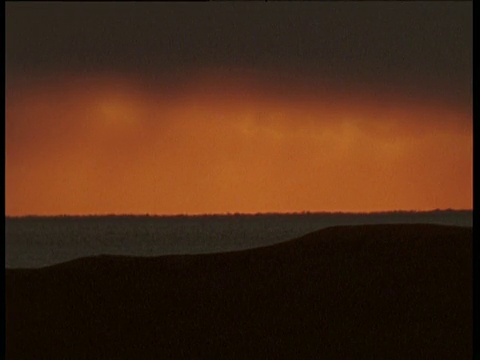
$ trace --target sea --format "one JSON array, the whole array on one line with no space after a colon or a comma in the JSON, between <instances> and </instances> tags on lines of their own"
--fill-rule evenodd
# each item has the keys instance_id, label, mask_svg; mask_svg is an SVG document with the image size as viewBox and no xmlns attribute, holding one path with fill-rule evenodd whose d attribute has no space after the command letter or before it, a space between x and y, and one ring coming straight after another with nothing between
<instances>
[{"instance_id":1,"label":"sea","mask_svg":"<svg viewBox=\"0 0 480 360\"><path fill-rule=\"evenodd\" d=\"M308 233L332 226L359 225L363 224L426 223L471 227L473 223L472 211L441 210L425 212L389 212L364 214L338 213L257 214L251 215L236 214L189 216L137 216L127 215L105 216L5 217L5 268L38 268L56 264L79 258L100 255L155 256L228 252L267 246L297 238Z\"/></svg>"}]
</instances>

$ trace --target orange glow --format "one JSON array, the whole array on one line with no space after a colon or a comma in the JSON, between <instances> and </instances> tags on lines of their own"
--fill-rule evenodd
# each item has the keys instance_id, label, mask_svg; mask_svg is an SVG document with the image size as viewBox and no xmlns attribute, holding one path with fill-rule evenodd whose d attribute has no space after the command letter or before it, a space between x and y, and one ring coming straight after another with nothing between
<instances>
[{"instance_id":1,"label":"orange glow","mask_svg":"<svg viewBox=\"0 0 480 360\"><path fill-rule=\"evenodd\" d=\"M293 82L279 91L278 84L252 76L203 74L178 87L171 84L153 85L126 78L102 77L82 80L74 77L43 84L8 88L6 102L6 215L93 214L118 213L182 214L247 212L427 210L437 208L472 209L472 111L431 101L415 102L405 97L376 97L360 90L347 95L336 87L312 92Z\"/></svg>"}]
</instances>

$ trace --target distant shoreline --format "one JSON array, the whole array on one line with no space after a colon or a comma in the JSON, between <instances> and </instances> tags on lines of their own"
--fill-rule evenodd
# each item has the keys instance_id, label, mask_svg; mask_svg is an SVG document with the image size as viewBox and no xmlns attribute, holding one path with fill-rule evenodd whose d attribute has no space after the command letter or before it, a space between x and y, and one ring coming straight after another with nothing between
<instances>
[{"instance_id":1,"label":"distant shoreline","mask_svg":"<svg viewBox=\"0 0 480 360\"><path fill-rule=\"evenodd\" d=\"M251 217L274 216L319 216L332 216L345 215L358 216L402 214L423 214L446 213L473 213L473 209L449 209L415 210L392 210L380 211L362 212L338 211L334 212L322 211L283 212L270 212L248 213L242 213L238 212L230 213L181 214L151 214L147 213L137 214L67 214L45 215L37 215L33 214L25 215L6 215L5 219L21 219L62 218L137 218L141 217L162 218L195 218L218 217Z\"/></svg>"}]
</instances>

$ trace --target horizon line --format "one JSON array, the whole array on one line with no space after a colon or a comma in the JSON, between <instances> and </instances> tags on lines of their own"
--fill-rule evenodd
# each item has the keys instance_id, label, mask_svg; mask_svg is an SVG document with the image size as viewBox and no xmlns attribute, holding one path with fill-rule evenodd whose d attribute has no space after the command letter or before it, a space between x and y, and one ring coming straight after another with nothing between
<instances>
[{"instance_id":1,"label":"horizon line","mask_svg":"<svg viewBox=\"0 0 480 360\"><path fill-rule=\"evenodd\" d=\"M155 217L159 218L188 217L223 217L246 216L270 216L274 215L278 216L293 215L364 215L387 214L410 213L454 212L473 212L473 209L463 209L443 208L445 209L435 208L437 209L423 210L397 210L363 211L304 211L282 212L236 212L214 213L170 214L134 213L118 213L88 214L61 214L41 215L37 214L15 215L5 215L5 219L36 218L63 218L67 217L71 218L86 217Z\"/></svg>"}]
</instances>

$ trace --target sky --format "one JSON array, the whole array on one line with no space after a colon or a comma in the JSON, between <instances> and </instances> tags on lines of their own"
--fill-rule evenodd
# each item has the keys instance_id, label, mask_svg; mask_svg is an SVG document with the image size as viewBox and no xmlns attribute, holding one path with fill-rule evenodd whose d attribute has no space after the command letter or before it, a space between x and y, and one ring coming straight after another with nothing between
<instances>
[{"instance_id":1,"label":"sky","mask_svg":"<svg viewBox=\"0 0 480 360\"><path fill-rule=\"evenodd\" d=\"M111 214L181 214L322 211L366 212L396 210L471 209L473 194L472 67L472 2L421 2L132 2L126 3L6 2L6 215Z\"/></svg>"}]
</instances>

